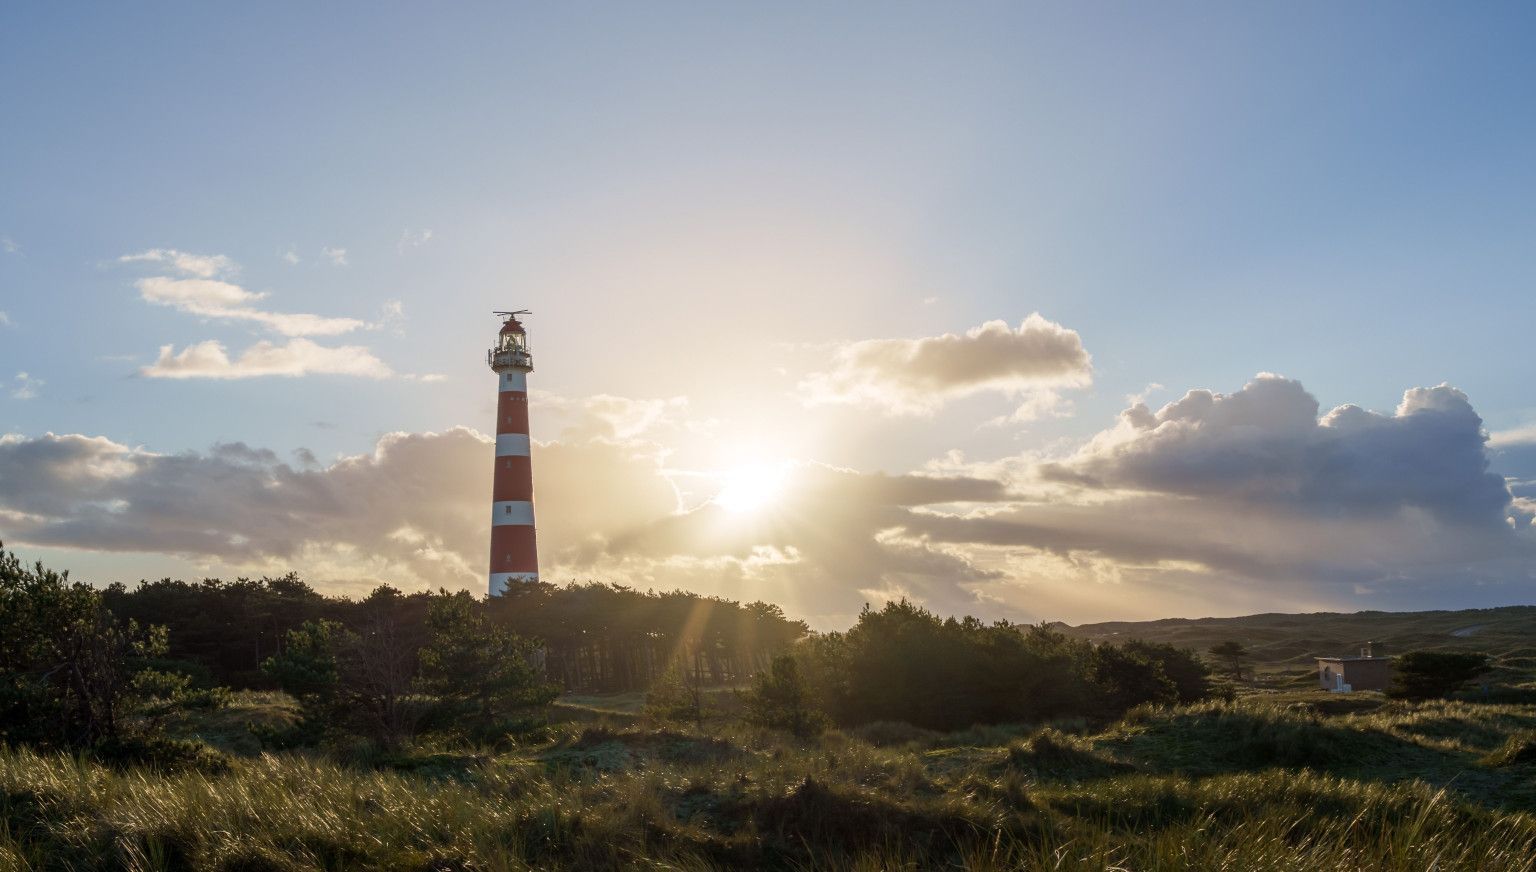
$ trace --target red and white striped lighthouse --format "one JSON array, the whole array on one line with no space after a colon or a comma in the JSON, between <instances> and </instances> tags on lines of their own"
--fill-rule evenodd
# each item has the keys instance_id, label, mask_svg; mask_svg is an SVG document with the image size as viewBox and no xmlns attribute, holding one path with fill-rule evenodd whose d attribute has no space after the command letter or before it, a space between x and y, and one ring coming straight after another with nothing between
<instances>
[{"instance_id":1,"label":"red and white striped lighthouse","mask_svg":"<svg viewBox=\"0 0 1536 872\"><path fill-rule=\"evenodd\" d=\"M499 596L511 585L538 580L528 413L527 375L533 368L525 330L516 316L532 313L522 310L515 312L496 312L505 319L496 343L487 353L487 363L498 376L498 401L488 595Z\"/></svg>"}]
</instances>

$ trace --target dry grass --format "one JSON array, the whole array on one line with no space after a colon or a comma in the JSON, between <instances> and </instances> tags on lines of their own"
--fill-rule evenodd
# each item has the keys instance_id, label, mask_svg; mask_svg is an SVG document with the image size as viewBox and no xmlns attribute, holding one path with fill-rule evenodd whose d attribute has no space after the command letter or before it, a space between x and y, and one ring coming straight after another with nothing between
<instances>
[{"instance_id":1,"label":"dry grass","mask_svg":"<svg viewBox=\"0 0 1536 872\"><path fill-rule=\"evenodd\" d=\"M1525 753L1536 707L1393 703L1373 711L1327 717L1304 707L1245 702L1140 712L1107 730L990 728L943 736L886 725L867 737L836 732L805 742L729 726L701 734L684 728L562 726L550 741L505 754L421 754L423 761L393 761L402 771L347 767L317 755L253 755L223 774L115 771L84 760L19 751L0 752L0 869L482 870L639 868L666 869L1117 869L1522 870L1536 868L1536 767Z\"/></svg>"}]
</instances>

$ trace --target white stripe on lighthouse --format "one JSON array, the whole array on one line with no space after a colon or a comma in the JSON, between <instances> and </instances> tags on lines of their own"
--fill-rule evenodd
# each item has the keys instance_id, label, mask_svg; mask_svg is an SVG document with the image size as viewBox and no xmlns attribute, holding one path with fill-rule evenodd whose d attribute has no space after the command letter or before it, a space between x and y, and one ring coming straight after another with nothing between
<instances>
[{"instance_id":1,"label":"white stripe on lighthouse","mask_svg":"<svg viewBox=\"0 0 1536 872\"><path fill-rule=\"evenodd\" d=\"M501 372L500 385L499 391L503 392L510 391L517 391L526 392L526 373L519 371Z\"/></svg>"},{"instance_id":2,"label":"white stripe on lighthouse","mask_svg":"<svg viewBox=\"0 0 1536 872\"><path fill-rule=\"evenodd\" d=\"M513 434L497 434L496 439L496 457L511 456L530 456L530 443L528 434Z\"/></svg>"},{"instance_id":3,"label":"white stripe on lighthouse","mask_svg":"<svg viewBox=\"0 0 1536 872\"><path fill-rule=\"evenodd\" d=\"M493 526L511 525L534 526L533 505L530 501L499 501L493 503Z\"/></svg>"}]
</instances>

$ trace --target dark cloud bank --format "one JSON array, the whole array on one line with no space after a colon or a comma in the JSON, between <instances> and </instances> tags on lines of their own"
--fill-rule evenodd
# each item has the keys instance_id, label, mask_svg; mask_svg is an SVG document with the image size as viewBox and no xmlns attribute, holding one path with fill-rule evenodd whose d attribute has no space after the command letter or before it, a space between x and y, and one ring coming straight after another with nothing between
<instances>
[{"instance_id":1,"label":"dark cloud bank","mask_svg":"<svg viewBox=\"0 0 1536 872\"><path fill-rule=\"evenodd\" d=\"M642 435L595 427L537 447L538 513L545 575L556 579L599 578L773 600L834 626L871 599L908 593L945 612L1074 619L1283 609L1450 606L1529 601L1536 586L1531 509L1494 470L1481 420L1463 393L1447 386L1410 390L1392 415L1346 406L1325 413L1297 381L1263 375L1233 394L1194 391L1156 411L1138 404L1071 455L1040 463L1024 458L935 474L881 475L806 463L789 470L780 500L762 514L735 516L714 505L685 508L661 463L662 447ZM380 582L479 588L484 561L490 442L471 430L391 435L371 453L324 466L235 443L204 452L160 455L81 435L0 438L0 537L9 543L176 554L228 567L296 568L354 588Z\"/></svg>"}]
</instances>

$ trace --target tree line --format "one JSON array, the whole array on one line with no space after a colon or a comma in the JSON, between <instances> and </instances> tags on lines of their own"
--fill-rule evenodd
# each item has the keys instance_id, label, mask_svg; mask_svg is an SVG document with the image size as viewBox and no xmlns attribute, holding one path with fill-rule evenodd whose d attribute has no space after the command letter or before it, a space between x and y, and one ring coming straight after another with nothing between
<instances>
[{"instance_id":1,"label":"tree line","mask_svg":"<svg viewBox=\"0 0 1536 872\"><path fill-rule=\"evenodd\" d=\"M561 587L544 583L516 587L506 596L484 600L479 607L488 622L524 638L538 639L544 673L564 691L616 692L644 690L685 650L696 652L706 680L712 684L740 682L766 667L772 656L807 634L805 623L787 619L778 606L760 602L743 604L686 592L643 592L619 585L592 583ZM274 687L273 678L262 667L269 657L283 653L291 632L311 622L329 622L351 633L389 639L389 650L403 653L403 669L414 671L414 654L427 644L429 613L437 593L407 593L382 585L361 599L322 595L294 574L273 578L188 582L163 579L128 587L116 583L102 590L104 607L122 619L166 627L169 634L168 653L201 683L259 689Z\"/></svg>"},{"instance_id":2,"label":"tree line","mask_svg":"<svg viewBox=\"0 0 1536 872\"><path fill-rule=\"evenodd\" d=\"M987 623L975 618L942 618L904 599L875 610L866 607L851 630L812 637L796 648L797 669L831 721L844 725L895 720L931 729L947 730L988 723L1040 722L1067 717L1113 718L1138 705L1192 702L1211 694L1210 669L1193 650L1132 640L1120 645L1095 645L1042 625L1019 625L1004 621Z\"/></svg>"},{"instance_id":3,"label":"tree line","mask_svg":"<svg viewBox=\"0 0 1536 872\"><path fill-rule=\"evenodd\" d=\"M281 689L299 702L301 717L292 726L256 731L271 748L334 744L356 737L383 749L400 748L424 734L441 734L476 745L493 745L541 725L561 689L646 690L652 716L701 724L709 716L710 686L733 685L748 723L809 736L827 726L898 722L934 730L955 730L978 724L1045 722L1068 717L1109 721L1138 706L1194 702L1212 695L1211 668L1194 650L1140 640L1100 645L1042 626L939 617L906 599L863 611L849 631L814 634L770 604L738 603L684 593L641 593L617 585L527 586L506 597L483 600L464 592L406 593L382 586L360 601L322 595L294 576L248 581L161 582L98 589L0 552L0 741L160 758L202 753L163 739L157 727L177 711L226 705L232 687ZM1483 655L1418 652L1399 657L1397 694L1420 698L1454 692L1488 667ZM1231 644L1211 649L1240 678L1244 649Z\"/></svg>"}]
</instances>

